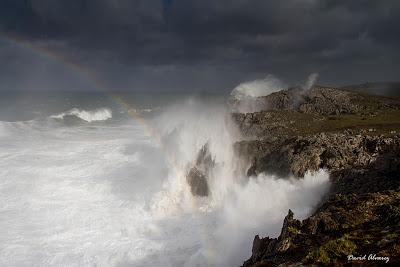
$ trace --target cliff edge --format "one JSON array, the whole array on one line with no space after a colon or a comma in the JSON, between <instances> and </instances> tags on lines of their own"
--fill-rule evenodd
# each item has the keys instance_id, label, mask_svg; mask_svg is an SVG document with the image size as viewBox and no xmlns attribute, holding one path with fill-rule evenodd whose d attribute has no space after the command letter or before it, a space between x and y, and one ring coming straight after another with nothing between
<instances>
[{"instance_id":1,"label":"cliff edge","mask_svg":"<svg viewBox=\"0 0 400 267\"><path fill-rule=\"evenodd\" d=\"M329 170L332 187L326 198L312 215L304 221L298 221L290 209L284 221L280 236L275 238L255 236L251 258L246 261L243 266L320 266L375 265L385 263L399 266L400 262L400 135L400 98L394 97L374 96L351 91L319 86L315 86L309 90L294 88L256 99L258 103L263 103L263 110L254 113L232 114L245 137L243 141L236 143L235 150L248 164L247 174L251 177L261 173L271 173L283 178L293 174L300 178L308 171L316 171L322 168ZM370 260L348 260L352 256L372 255Z\"/></svg>"}]
</instances>

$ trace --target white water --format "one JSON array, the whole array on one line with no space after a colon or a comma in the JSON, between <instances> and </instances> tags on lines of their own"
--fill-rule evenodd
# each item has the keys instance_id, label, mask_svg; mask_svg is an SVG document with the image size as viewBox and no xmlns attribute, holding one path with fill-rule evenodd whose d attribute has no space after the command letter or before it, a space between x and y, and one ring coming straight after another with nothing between
<instances>
[{"instance_id":1,"label":"white water","mask_svg":"<svg viewBox=\"0 0 400 267\"><path fill-rule=\"evenodd\" d=\"M271 74L269 74L263 79L259 79L252 81L245 82L240 84L232 90L231 95L231 100L238 101L235 105L234 112L244 113L257 112L265 109L265 102L258 97L266 96L272 93L289 88L285 83Z\"/></svg>"},{"instance_id":2,"label":"white water","mask_svg":"<svg viewBox=\"0 0 400 267\"><path fill-rule=\"evenodd\" d=\"M36 121L7 123L0 121L0 266L238 266L250 256L252 240L255 234L275 236L279 234L283 219L290 207L298 218L303 218L310 214L328 188L328 174L323 171L300 180L293 179L285 180L261 175L256 178L249 179L236 169L240 165L232 150L232 144L238 137L224 109L204 105L192 100L169 108L162 115L147 123L154 125L150 135L147 127L134 120L113 124L90 124L68 127ZM217 165L210 177L211 197L202 199L192 198L184 176L189 163L195 160L197 151L208 141Z\"/></svg>"},{"instance_id":3,"label":"white water","mask_svg":"<svg viewBox=\"0 0 400 267\"><path fill-rule=\"evenodd\" d=\"M238 98L266 96L274 92L277 92L281 90L287 89L289 87L285 83L273 75L269 74L263 79L259 79L242 83L233 89L231 95Z\"/></svg>"},{"instance_id":4,"label":"white water","mask_svg":"<svg viewBox=\"0 0 400 267\"><path fill-rule=\"evenodd\" d=\"M76 109L78 108L74 108L66 112L51 116L51 118L58 119L62 119L67 116L75 116L87 122L100 121L104 121L112 118L112 113L110 109L104 108L91 111Z\"/></svg>"},{"instance_id":5,"label":"white water","mask_svg":"<svg viewBox=\"0 0 400 267\"><path fill-rule=\"evenodd\" d=\"M311 73L308 77L306 82L305 83L303 87L304 90L309 90L314 86L317 81L319 74L317 73Z\"/></svg>"}]
</instances>

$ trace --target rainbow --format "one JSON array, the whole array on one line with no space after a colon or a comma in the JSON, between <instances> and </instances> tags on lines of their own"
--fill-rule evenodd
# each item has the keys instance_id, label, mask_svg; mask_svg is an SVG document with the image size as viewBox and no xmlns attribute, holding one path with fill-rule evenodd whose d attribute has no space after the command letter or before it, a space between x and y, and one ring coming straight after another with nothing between
<instances>
[{"instance_id":1,"label":"rainbow","mask_svg":"<svg viewBox=\"0 0 400 267\"><path fill-rule=\"evenodd\" d=\"M142 130L157 144L164 155L167 163L172 169L173 173L183 178L186 170L179 165L174 154L169 151L163 143L162 136L157 129L150 124L138 111L133 105L125 101L122 96L112 92L111 88L108 87L107 84L100 79L97 74L87 67L72 60L61 54L46 48L36 46L32 42L13 36L5 34L0 32L0 37L13 44L21 48L26 49L39 56L61 64L86 79L96 88L110 97L111 100L118 105L141 126ZM197 205L198 201L195 197L190 197L191 200L194 205ZM186 186L189 187L189 186L186 182ZM203 232L206 232L205 228Z\"/></svg>"},{"instance_id":2,"label":"rainbow","mask_svg":"<svg viewBox=\"0 0 400 267\"><path fill-rule=\"evenodd\" d=\"M146 120L137 110L133 105L128 103L120 96L112 92L105 82L100 79L96 74L96 73L87 67L72 60L61 54L44 47L40 47L35 45L30 41L11 34L0 32L0 37L6 41L23 49L28 50L36 55L61 64L89 81L94 87L107 95L138 123L142 128L161 148L166 156L167 162L177 170L178 170L176 161L174 156L166 151L165 147L162 142L161 134L149 123Z\"/></svg>"},{"instance_id":3,"label":"rainbow","mask_svg":"<svg viewBox=\"0 0 400 267\"><path fill-rule=\"evenodd\" d=\"M142 128L159 146L162 151L169 166L173 168L175 174L182 176L184 171L178 164L175 156L168 151L163 143L161 134L149 123L146 120L137 110L133 105L128 103L120 96L112 92L105 82L104 82L90 69L52 50L36 46L31 42L12 35L6 34L0 32L0 37L11 43L28 50L40 56L64 65L76 73L87 79L93 86L110 96L110 98L131 116ZM208 231L205 227L202 232L204 239L208 243L207 233ZM216 256L214 252L209 250L207 253L211 258ZM197 205L197 201L195 197L192 197L191 200L194 205ZM186 186L190 186L187 183Z\"/></svg>"},{"instance_id":4,"label":"rainbow","mask_svg":"<svg viewBox=\"0 0 400 267\"><path fill-rule=\"evenodd\" d=\"M138 121L141 125L145 124L144 130L149 130L150 125L146 122L144 118L139 114L134 106L130 105L117 95L113 93L111 89L97 76L95 72L81 64L75 62L61 54L51 50L47 48L41 47L35 45L29 41L13 35L7 34L0 32L0 37L5 40L19 47L20 48L28 50L33 53L40 57L43 57L52 61L54 61L63 65L87 80L97 89L105 93L111 97L114 101L127 111L128 114ZM148 133L153 133L154 129Z\"/></svg>"}]
</instances>

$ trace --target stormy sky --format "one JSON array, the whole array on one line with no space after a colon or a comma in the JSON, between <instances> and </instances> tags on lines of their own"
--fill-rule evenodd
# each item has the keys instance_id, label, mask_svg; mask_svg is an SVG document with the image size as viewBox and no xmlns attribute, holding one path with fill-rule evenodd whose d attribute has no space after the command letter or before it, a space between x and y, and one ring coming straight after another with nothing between
<instances>
[{"instance_id":1,"label":"stormy sky","mask_svg":"<svg viewBox=\"0 0 400 267\"><path fill-rule=\"evenodd\" d=\"M310 73L319 72L320 84L339 85L377 81L398 81L400 66L400 1L349 0L328 1L306 0L273 1L259 0L50 0L0 0L0 89L71 89L85 90L85 78L61 64L31 50L44 50L53 52L94 72L115 90L160 91L178 90L199 91L229 91L240 82L262 78L272 73L289 84L302 83Z\"/></svg>"}]
</instances>

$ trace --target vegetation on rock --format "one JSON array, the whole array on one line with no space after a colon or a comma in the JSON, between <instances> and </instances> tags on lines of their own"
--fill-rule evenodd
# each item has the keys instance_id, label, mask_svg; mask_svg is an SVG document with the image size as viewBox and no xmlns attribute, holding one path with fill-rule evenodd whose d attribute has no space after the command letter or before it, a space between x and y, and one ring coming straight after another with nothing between
<instances>
[{"instance_id":1,"label":"vegetation on rock","mask_svg":"<svg viewBox=\"0 0 400 267\"><path fill-rule=\"evenodd\" d=\"M307 92L296 89L278 92L265 97L265 110L257 113L237 114L233 115L247 140L236 143L236 150L249 164L248 175L252 176L261 173L271 173L283 177L294 175L300 178L308 171L315 171L321 168L329 169L332 186L327 198L310 217L303 221L294 219L294 215L290 210L284 221L280 236L275 238L255 236L251 258L245 262L243 266L292 266L307 265L338 266L354 264L376 266L376 261L348 262L347 255L365 255L373 254L390 257L390 265L400 264L400 134L400 99L374 96L324 87L315 87Z\"/></svg>"}]
</instances>

